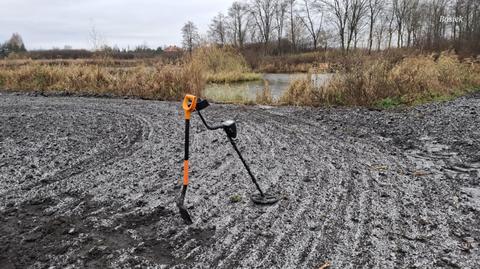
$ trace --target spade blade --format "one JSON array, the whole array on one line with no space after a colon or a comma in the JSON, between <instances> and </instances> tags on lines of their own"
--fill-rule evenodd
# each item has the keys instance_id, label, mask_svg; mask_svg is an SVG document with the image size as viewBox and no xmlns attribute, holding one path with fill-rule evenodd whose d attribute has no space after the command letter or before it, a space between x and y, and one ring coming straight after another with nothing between
<instances>
[{"instance_id":1,"label":"spade blade","mask_svg":"<svg viewBox=\"0 0 480 269\"><path fill-rule=\"evenodd\" d=\"M178 208L179 208L179 212L182 218L187 225L189 225L193 223L192 219L191 219L190 215L184 205L177 204Z\"/></svg>"},{"instance_id":2,"label":"spade blade","mask_svg":"<svg viewBox=\"0 0 480 269\"><path fill-rule=\"evenodd\" d=\"M193 222L185 206L184 207L184 203L187 187L187 185L184 185L180 196L177 201L177 207L179 208L179 212L182 218L188 226L189 225L193 223Z\"/></svg>"}]
</instances>

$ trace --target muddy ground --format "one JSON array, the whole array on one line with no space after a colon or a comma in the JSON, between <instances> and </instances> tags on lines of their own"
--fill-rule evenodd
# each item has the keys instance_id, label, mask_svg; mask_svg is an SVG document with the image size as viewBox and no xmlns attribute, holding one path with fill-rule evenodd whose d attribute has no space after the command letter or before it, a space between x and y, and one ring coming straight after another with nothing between
<instances>
[{"instance_id":1,"label":"muddy ground","mask_svg":"<svg viewBox=\"0 0 480 269\"><path fill-rule=\"evenodd\" d=\"M223 133L207 131L195 114L192 121L191 168L191 185L187 197L187 205L194 219L194 225L186 226L178 215L174 202L179 193L178 184L182 172L183 144L183 116L178 103L136 100L33 96L0 92L0 268L209 268L317 268L330 261L333 268L480 268L480 94L473 95L442 104L428 104L416 108L385 111L351 108L313 109L303 108L213 105L203 113L213 122L234 117L238 122L239 132L238 143L263 188L282 197L275 206L255 206L248 197L255 189Z\"/></svg>"}]
</instances>

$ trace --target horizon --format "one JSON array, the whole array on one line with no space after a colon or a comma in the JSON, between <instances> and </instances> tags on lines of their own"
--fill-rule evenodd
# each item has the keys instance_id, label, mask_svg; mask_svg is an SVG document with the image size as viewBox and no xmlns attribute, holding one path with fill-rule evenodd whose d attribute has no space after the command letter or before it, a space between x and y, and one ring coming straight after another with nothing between
<instances>
[{"instance_id":1,"label":"horizon","mask_svg":"<svg viewBox=\"0 0 480 269\"><path fill-rule=\"evenodd\" d=\"M198 28L200 33L205 33L212 18L220 12L225 12L233 1L210 0L200 1L164 1L142 0L135 1L125 0L116 1L110 0L97 1L87 0L82 2L55 0L47 0L42 3L32 0L4 0L3 8L0 12L0 43L7 41L14 32L20 34L28 50L46 50L54 48L63 49L66 45L74 49L85 49L89 50L93 48L90 37L93 28L101 38L104 44L112 47L117 46L121 48L134 48L139 45L146 45L151 48L164 47L172 45L182 46L181 28L188 21L192 21Z\"/></svg>"}]
</instances>

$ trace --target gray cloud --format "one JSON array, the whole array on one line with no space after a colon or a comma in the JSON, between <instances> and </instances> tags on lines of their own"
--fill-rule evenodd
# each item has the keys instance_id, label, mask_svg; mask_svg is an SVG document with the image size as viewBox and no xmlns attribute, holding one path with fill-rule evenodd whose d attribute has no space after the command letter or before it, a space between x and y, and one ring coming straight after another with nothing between
<instances>
[{"instance_id":1,"label":"gray cloud","mask_svg":"<svg viewBox=\"0 0 480 269\"><path fill-rule=\"evenodd\" d=\"M205 32L211 18L221 11L225 12L234 0L145 0L84 0L80 1L68 0L2 0L0 7L0 42L7 40L14 31L21 34L28 49L59 47L70 45L76 48L92 48L89 39L89 34L93 26L104 38L108 45L117 45L121 47L134 46L145 43L152 47L175 44L179 45L181 41L180 29L186 21L191 20L199 27L201 32Z\"/></svg>"}]
</instances>

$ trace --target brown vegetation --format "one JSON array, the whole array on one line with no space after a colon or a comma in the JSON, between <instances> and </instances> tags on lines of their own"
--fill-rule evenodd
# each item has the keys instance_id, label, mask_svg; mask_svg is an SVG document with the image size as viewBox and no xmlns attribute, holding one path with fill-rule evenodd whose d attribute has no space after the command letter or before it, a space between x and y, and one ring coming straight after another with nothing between
<instances>
[{"instance_id":1,"label":"brown vegetation","mask_svg":"<svg viewBox=\"0 0 480 269\"><path fill-rule=\"evenodd\" d=\"M280 101L291 105L351 105L355 106L359 105L372 106L380 104L387 99L386 105L395 104L416 104L431 100L446 99L459 95L480 86L480 67L476 64L468 64L460 61L457 56L449 53L443 53L439 55L422 56L422 55L411 56L401 59L384 57L365 60L352 65L350 70L342 72L334 76L328 84L322 87L315 87L311 79L306 79L293 82Z\"/></svg>"},{"instance_id":2,"label":"brown vegetation","mask_svg":"<svg viewBox=\"0 0 480 269\"><path fill-rule=\"evenodd\" d=\"M268 105L273 103L274 102L271 91L268 81L265 81L264 87L263 88L261 92L257 92L255 102L258 104Z\"/></svg>"},{"instance_id":3,"label":"brown vegetation","mask_svg":"<svg viewBox=\"0 0 480 269\"><path fill-rule=\"evenodd\" d=\"M162 58L158 57L154 58L136 59L117 59L109 57L100 57L81 59L41 59L19 58L12 58L10 57L5 60L0 60L0 68L8 67L12 67L33 64L31 63L46 65L58 65L62 66L71 65L90 65L108 67L117 67L122 68L144 66L152 66L159 65L174 64L181 63L181 61L175 62L166 61Z\"/></svg>"},{"instance_id":4,"label":"brown vegetation","mask_svg":"<svg viewBox=\"0 0 480 269\"><path fill-rule=\"evenodd\" d=\"M73 93L87 95L104 95L127 96L165 100L178 100L186 91L200 96L207 82L231 82L260 79L261 75L252 73L245 60L239 52L232 48L222 48L213 46L196 49L194 53L173 64L164 61L160 58L129 60L112 59L108 57L77 60L32 60L28 59L6 60L0 61L0 89L28 91Z\"/></svg>"},{"instance_id":5,"label":"brown vegetation","mask_svg":"<svg viewBox=\"0 0 480 269\"><path fill-rule=\"evenodd\" d=\"M371 106L378 105L387 107L399 104L409 105L434 100L441 100L454 97L480 86L480 70L477 58L467 58L461 59L453 53L423 55L418 50L396 49L373 54L360 50L344 55L338 50L331 50L293 55L280 58L268 58L275 68L283 68L278 64L284 64L284 68L297 68L302 65L309 65L308 71L312 74L331 71L337 72L326 86L314 87L311 77L293 82L278 103L282 104L315 106L324 105L354 105ZM158 59L128 60L116 60L107 57L103 58L80 60L0 60L0 89L10 90L47 92L61 92L70 94L127 96L163 100L179 100L186 91L201 96L207 82L223 83L260 79L260 75L252 72L244 57L235 49L227 46L221 47L212 46L196 49L191 55L174 64L166 63ZM225 102L252 103L243 92L223 87L224 91L215 100ZM270 85L266 84L263 91L257 94L255 102L259 104L271 104L277 102L271 97Z\"/></svg>"},{"instance_id":6,"label":"brown vegetation","mask_svg":"<svg viewBox=\"0 0 480 269\"><path fill-rule=\"evenodd\" d=\"M75 64L69 65L48 65L32 62L26 65L14 66L1 66L0 71L0 87L7 90L34 91L45 93L52 92L62 92L71 94L92 95L105 95L126 96L165 100L178 100L187 92L199 95L204 87L204 82L201 70L193 64L175 65L157 65L152 67L142 66L131 68L109 68L98 65Z\"/></svg>"},{"instance_id":7,"label":"brown vegetation","mask_svg":"<svg viewBox=\"0 0 480 269\"><path fill-rule=\"evenodd\" d=\"M298 73L296 72L307 73L313 68L317 67L319 62L320 63L325 61L322 57L322 53L316 52L308 52L310 53L292 54L280 56L274 56L258 57L253 56L248 59L258 72L270 73Z\"/></svg>"},{"instance_id":8,"label":"brown vegetation","mask_svg":"<svg viewBox=\"0 0 480 269\"><path fill-rule=\"evenodd\" d=\"M261 79L260 75L252 72L245 59L238 51L232 47L224 47L210 46L196 49L191 57L191 61L193 65L197 66L203 70L206 82L217 83L226 83L233 82L257 80Z\"/></svg>"}]
</instances>

